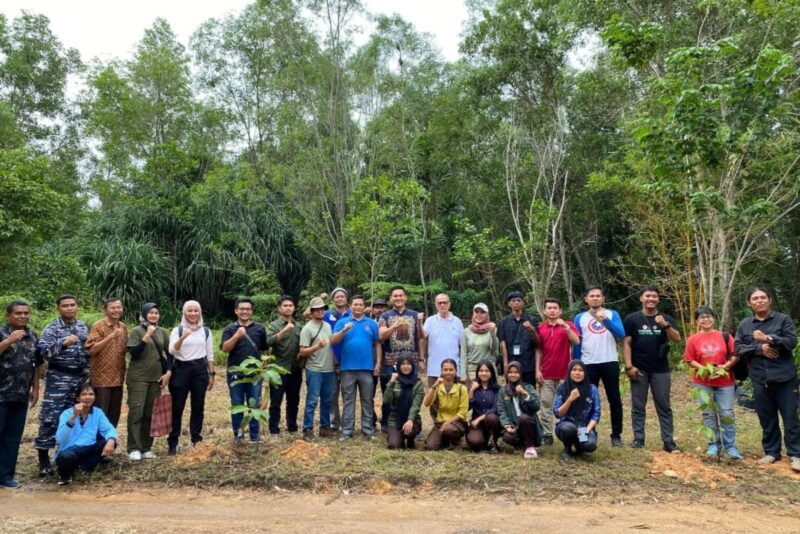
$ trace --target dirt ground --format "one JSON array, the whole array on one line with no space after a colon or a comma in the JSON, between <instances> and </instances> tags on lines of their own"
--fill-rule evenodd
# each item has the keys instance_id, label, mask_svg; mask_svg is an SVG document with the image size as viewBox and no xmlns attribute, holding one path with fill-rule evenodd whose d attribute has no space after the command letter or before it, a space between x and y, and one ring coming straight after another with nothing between
<instances>
[{"instance_id":1,"label":"dirt ground","mask_svg":"<svg viewBox=\"0 0 800 534\"><path fill-rule=\"evenodd\" d=\"M269 531L296 532L419 532L433 530L450 533L517 532L543 531L552 532L618 532L622 530L646 530L654 532L796 532L800 531L800 508L794 505L781 510L743 506L740 502L728 501L716 506L704 504L666 504L594 506L587 503L571 504L519 502L504 498L483 498L478 506L471 497L452 494L446 497L349 494L318 494L275 491L266 492L141 489L135 492L104 492L24 489L0 492L0 531L5 532L169 532Z\"/></svg>"}]
</instances>

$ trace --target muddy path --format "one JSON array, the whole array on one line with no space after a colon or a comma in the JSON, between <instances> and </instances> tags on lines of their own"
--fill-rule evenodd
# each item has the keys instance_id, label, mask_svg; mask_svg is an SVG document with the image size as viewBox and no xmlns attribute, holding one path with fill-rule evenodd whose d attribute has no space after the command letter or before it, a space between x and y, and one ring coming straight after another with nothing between
<instances>
[{"instance_id":1,"label":"muddy path","mask_svg":"<svg viewBox=\"0 0 800 534\"><path fill-rule=\"evenodd\" d=\"M593 505L587 502L567 505L510 500L506 498L483 498L476 502L476 496L425 496L317 494L282 491L260 492L144 489L136 492L110 492L106 488L94 493L78 488L5 491L0 493L0 531L5 532L257 532L271 531L292 532L444 532L461 533L504 532L618 532L622 530L645 530L653 532L800 532L800 507L791 505L781 509L752 507L731 500L716 507L706 504Z\"/></svg>"}]
</instances>

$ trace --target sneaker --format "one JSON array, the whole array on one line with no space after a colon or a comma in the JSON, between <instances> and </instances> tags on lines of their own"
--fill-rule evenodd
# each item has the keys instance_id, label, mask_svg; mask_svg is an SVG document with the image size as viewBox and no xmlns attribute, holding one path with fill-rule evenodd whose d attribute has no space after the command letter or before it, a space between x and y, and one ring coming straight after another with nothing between
<instances>
[{"instance_id":1,"label":"sneaker","mask_svg":"<svg viewBox=\"0 0 800 534\"><path fill-rule=\"evenodd\" d=\"M314 437L313 429L304 429L302 433L302 439L306 441L313 441Z\"/></svg>"},{"instance_id":2,"label":"sneaker","mask_svg":"<svg viewBox=\"0 0 800 534\"><path fill-rule=\"evenodd\" d=\"M136 450L134 450L130 452L128 456L130 461L139 461L142 459L142 455L140 451Z\"/></svg>"},{"instance_id":3,"label":"sneaker","mask_svg":"<svg viewBox=\"0 0 800 534\"><path fill-rule=\"evenodd\" d=\"M168 448L168 456L175 456L177 453L178 448L177 445L169 445Z\"/></svg>"},{"instance_id":4,"label":"sneaker","mask_svg":"<svg viewBox=\"0 0 800 534\"><path fill-rule=\"evenodd\" d=\"M60 486L64 486L68 485L72 483L72 478L70 477L65 478L59 477L58 484Z\"/></svg>"},{"instance_id":5,"label":"sneaker","mask_svg":"<svg viewBox=\"0 0 800 534\"><path fill-rule=\"evenodd\" d=\"M727 457L733 460L740 460L743 458L741 454L736 447L731 447L726 450L726 453Z\"/></svg>"},{"instance_id":6,"label":"sneaker","mask_svg":"<svg viewBox=\"0 0 800 534\"><path fill-rule=\"evenodd\" d=\"M151 451L146 451L141 454L141 458L144 459L155 459L156 457L156 455Z\"/></svg>"},{"instance_id":7,"label":"sneaker","mask_svg":"<svg viewBox=\"0 0 800 534\"><path fill-rule=\"evenodd\" d=\"M373 434L363 434L363 438L368 441L372 441L376 439L376 436Z\"/></svg>"},{"instance_id":8,"label":"sneaker","mask_svg":"<svg viewBox=\"0 0 800 534\"><path fill-rule=\"evenodd\" d=\"M675 452L680 452L680 449L674 441L672 442L664 442L663 446L663 450L666 452L670 453Z\"/></svg>"},{"instance_id":9,"label":"sneaker","mask_svg":"<svg viewBox=\"0 0 800 534\"><path fill-rule=\"evenodd\" d=\"M756 462L759 464L768 465L778 461L778 458L775 457L769 454L767 454Z\"/></svg>"},{"instance_id":10,"label":"sneaker","mask_svg":"<svg viewBox=\"0 0 800 534\"><path fill-rule=\"evenodd\" d=\"M568 451L564 450L563 452L562 450L560 457L562 461L569 461L573 458L572 457Z\"/></svg>"},{"instance_id":11,"label":"sneaker","mask_svg":"<svg viewBox=\"0 0 800 534\"><path fill-rule=\"evenodd\" d=\"M644 448L644 444L642 441L634 440L631 445L631 448L636 449L642 449Z\"/></svg>"},{"instance_id":12,"label":"sneaker","mask_svg":"<svg viewBox=\"0 0 800 534\"><path fill-rule=\"evenodd\" d=\"M796 472L800 472L800 457L792 457L791 460L791 469Z\"/></svg>"},{"instance_id":13,"label":"sneaker","mask_svg":"<svg viewBox=\"0 0 800 534\"><path fill-rule=\"evenodd\" d=\"M248 444L252 445L260 445L262 442L261 438L258 436L254 437L255 438L251 437Z\"/></svg>"},{"instance_id":14,"label":"sneaker","mask_svg":"<svg viewBox=\"0 0 800 534\"><path fill-rule=\"evenodd\" d=\"M533 459L538 457L538 453L535 448L536 447L528 447L524 452L524 458L529 459Z\"/></svg>"},{"instance_id":15,"label":"sneaker","mask_svg":"<svg viewBox=\"0 0 800 534\"><path fill-rule=\"evenodd\" d=\"M319 431L319 437L321 438L334 437L336 432L336 431L331 428L320 428Z\"/></svg>"},{"instance_id":16,"label":"sneaker","mask_svg":"<svg viewBox=\"0 0 800 534\"><path fill-rule=\"evenodd\" d=\"M623 443L620 437L612 437L611 440L611 446L615 448L619 448L623 447Z\"/></svg>"},{"instance_id":17,"label":"sneaker","mask_svg":"<svg viewBox=\"0 0 800 534\"><path fill-rule=\"evenodd\" d=\"M242 435L238 434L237 434L233 436L232 440L232 444L235 445L240 445L242 442Z\"/></svg>"},{"instance_id":18,"label":"sneaker","mask_svg":"<svg viewBox=\"0 0 800 534\"><path fill-rule=\"evenodd\" d=\"M0 487L8 489L16 489L20 487L21 485L17 480L11 479L9 479L2 482L0 482Z\"/></svg>"},{"instance_id":19,"label":"sneaker","mask_svg":"<svg viewBox=\"0 0 800 534\"><path fill-rule=\"evenodd\" d=\"M54 473L53 467L50 464L46 465L40 466L39 471L39 477L43 477L52 476Z\"/></svg>"},{"instance_id":20,"label":"sneaker","mask_svg":"<svg viewBox=\"0 0 800 534\"><path fill-rule=\"evenodd\" d=\"M353 436L350 434L342 434L339 438L338 440L341 442L345 442L351 439L352 439Z\"/></svg>"},{"instance_id":21,"label":"sneaker","mask_svg":"<svg viewBox=\"0 0 800 534\"><path fill-rule=\"evenodd\" d=\"M499 454L500 450L498 446L499 445L493 444L495 445L490 446L488 450L488 453L494 455Z\"/></svg>"},{"instance_id":22,"label":"sneaker","mask_svg":"<svg viewBox=\"0 0 800 534\"><path fill-rule=\"evenodd\" d=\"M706 453L706 455L710 457L718 457L719 455L719 448L717 444L715 443L711 443L710 445L709 443Z\"/></svg>"},{"instance_id":23,"label":"sneaker","mask_svg":"<svg viewBox=\"0 0 800 534\"><path fill-rule=\"evenodd\" d=\"M543 437L543 445L546 446L552 446L554 442L553 437L549 435Z\"/></svg>"}]
</instances>

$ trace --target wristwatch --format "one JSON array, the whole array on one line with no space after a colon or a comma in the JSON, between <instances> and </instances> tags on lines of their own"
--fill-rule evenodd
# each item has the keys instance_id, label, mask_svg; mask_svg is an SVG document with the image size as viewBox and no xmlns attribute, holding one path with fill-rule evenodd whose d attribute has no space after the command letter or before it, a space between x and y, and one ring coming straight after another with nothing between
<instances>
[{"instance_id":1,"label":"wristwatch","mask_svg":"<svg viewBox=\"0 0 800 534\"><path fill-rule=\"evenodd\" d=\"M209 371L208 374L209 376L214 377L216 374L216 372L214 371Z\"/></svg>"}]
</instances>

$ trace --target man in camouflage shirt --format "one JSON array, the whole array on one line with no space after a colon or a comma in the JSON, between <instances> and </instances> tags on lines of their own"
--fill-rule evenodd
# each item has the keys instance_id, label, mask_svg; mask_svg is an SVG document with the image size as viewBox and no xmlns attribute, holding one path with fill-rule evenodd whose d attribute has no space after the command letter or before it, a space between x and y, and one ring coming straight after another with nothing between
<instances>
[{"instance_id":1,"label":"man in camouflage shirt","mask_svg":"<svg viewBox=\"0 0 800 534\"><path fill-rule=\"evenodd\" d=\"M39 394L37 366L37 337L27 326L30 315L30 307L25 301L16 300L7 305L6 311L7 323L0 328L0 487L14 489L20 485L14 478L19 448L25 424L29 401L32 407L37 402Z\"/></svg>"},{"instance_id":2,"label":"man in camouflage shirt","mask_svg":"<svg viewBox=\"0 0 800 534\"><path fill-rule=\"evenodd\" d=\"M45 391L39 418L40 424L38 435L35 439L34 446L39 452L39 476L47 476L53 473L49 457L49 450L55 447L55 436L60 415L65 410L73 406L80 384L88 380L89 372L89 353L85 346L89 331L87 324L76 319L78 308L77 299L71 295L62 295L56 300L60 317L48 325L42 332L38 347L43 359L48 365L45 377Z\"/></svg>"}]
</instances>

